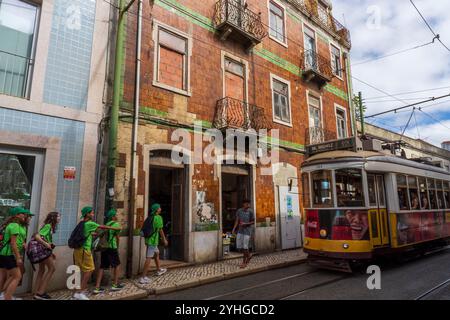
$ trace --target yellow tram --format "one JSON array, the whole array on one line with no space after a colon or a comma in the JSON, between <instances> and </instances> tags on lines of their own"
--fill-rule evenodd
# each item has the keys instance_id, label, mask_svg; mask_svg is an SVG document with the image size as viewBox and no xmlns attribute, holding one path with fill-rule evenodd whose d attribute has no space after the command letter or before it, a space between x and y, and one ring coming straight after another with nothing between
<instances>
[{"instance_id":1,"label":"yellow tram","mask_svg":"<svg viewBox=\"0 0 450 320\"><path fill-rule=\"evenodd\" d=\"M380 152L368 151L329 151L316 154L307 159L302 167L305 216L305 236L304 249L311 263L320 267L346 271L351 271L352 262L367 262L379 255L394 254L423 247L447 243L450 238L450 173L441 168L409 160Z\"/></svg>"}]
</instances>

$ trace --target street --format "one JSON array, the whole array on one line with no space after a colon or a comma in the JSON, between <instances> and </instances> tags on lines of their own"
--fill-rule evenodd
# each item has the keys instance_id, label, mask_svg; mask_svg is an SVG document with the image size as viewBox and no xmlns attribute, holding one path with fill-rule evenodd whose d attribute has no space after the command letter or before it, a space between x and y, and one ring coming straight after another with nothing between
<instances>
[{"instance_id":1,"label":"street","mask_svg":"<svg viewBox=\"0 0 450 320\"><path fill-rule=\"evenodd\" d=\"M368 290L366 283L370 275L361 273L348 274L316 269L304 264L263 272L242 277L201 286L168 294L156 296L150 296L148 300L336 300L416 300L450 300L450 248L447 248L416 259L401 263L387 262L380 262L381 274L381 290Z\"/></svg>"}]
</instances>

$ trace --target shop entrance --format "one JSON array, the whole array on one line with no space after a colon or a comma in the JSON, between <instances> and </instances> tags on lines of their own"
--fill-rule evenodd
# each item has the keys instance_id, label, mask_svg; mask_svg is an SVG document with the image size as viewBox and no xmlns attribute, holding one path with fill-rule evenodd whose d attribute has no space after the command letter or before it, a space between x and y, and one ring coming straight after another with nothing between
<instances>
[{"instance_id":1,"label":"shop entrance","mask_svg":"<svg viewBox=\"0 0 450 320\"><path fill-rule=\"evenodd\" d=\"M183 165L176 165L171 162L170 158L164 157L158 157L155 151L151 153L155 156L151 157L150 166L149 193L148 208L151 208L152 204L159 203L162 208L162 215L164 223L164 229L169 245L167 249L160 245L160 256L161 260L186 261L185 251L186 245L185 233L187 220L185 216L187 205L185 188L186 184L186 170Z\"/></svg>"},{"instance_id":2,"label":"shop entrance","mask_svg":"<svg viewBox=\"0 0 450 320\"><path fill-rule=\"evenodd\" d=\"M248 165L222 165L222 227L222 233L224 234L223 243L223 255L226 256L233 252L237 252L235 238L231 233L235 222L236 212L242 205L244 199L249 199L253 203L252 199L251 172L251 167Z\"/></svg>"},{"instance_id":3,"label":"shop entrance","mask_svg":"<svg viewBox=\"0 0 450 320\"><path fill-rule=\"evenodd\" d=\"M36 152L30 152L23 150L9 148L0 146L0 225L8 218L8 210L14 207L23 207L29 210L35 214L28 228L28 240L37 229L39 217L40 192L43 167L43 154ZM31 290L32 272L26 272L22 280L22 284L17 291L19 293L24 293ZM27 259L25 259L26 269L31 270L32 268Z\"/></svg>"}]
</instances>

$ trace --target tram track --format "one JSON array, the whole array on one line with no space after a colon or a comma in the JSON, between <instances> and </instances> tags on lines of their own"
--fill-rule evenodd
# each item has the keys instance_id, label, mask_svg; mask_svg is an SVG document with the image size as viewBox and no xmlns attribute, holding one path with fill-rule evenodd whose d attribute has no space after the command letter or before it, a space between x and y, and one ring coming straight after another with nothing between
<instances>
[{"instance_id":1,"label":"tram track","mask_svg":"<svg viewBox=\"0 0 450 320\"><path fill-rule=\"evenodd\" d=\"M425 300L423 299L430 296L434 293L440 289L450 285L450 279L447 279L434 287L431 289L425 292L419 296L414 299L414 300L418 301L419 300Z\"/></svg>"},{"instance_id":2,"label":"tram track","mask_svg":"<svg viewBox=\"0 0 450 320\"><path fill-rule=\"evenodd\" d=\"M304 289L300 291L289 295L279 299L280 300L287 300L294 297L298 296L312 290L323 287L327 285L335 283L341 281L350 277L352 275L347 274L336 279L329 280L312 286L308 288Z\"/></svg>"}]
</instances>

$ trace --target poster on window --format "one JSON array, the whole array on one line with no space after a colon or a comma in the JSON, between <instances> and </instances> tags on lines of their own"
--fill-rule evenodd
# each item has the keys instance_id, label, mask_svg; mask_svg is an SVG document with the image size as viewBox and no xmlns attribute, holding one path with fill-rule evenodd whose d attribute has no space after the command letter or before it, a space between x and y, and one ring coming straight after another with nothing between
<instances>
[{"instance_id":1,"label":"poster on window","mask_svg":"<svg viewBox=\"0 0 450 320\"><path fill-rule=\"evenodd\" d=\"M64 180L67 181L74 181L76 178L76 169L75 167L71 167L67 166L65 167L64 168Z\"/></svg>"},{"instance_id":2,"label":"poster on window","mask_svg":"<svg viewBox=\"0 0 450 320\"><path fill-rule=\"evenodd\" d=\"M430 212L426 213L405 213L397 214L397 241L399 246L420 242L442 238L450 235L450 223L446 222L445 216L443 212Z\"/></svg>"}]
</instances>

